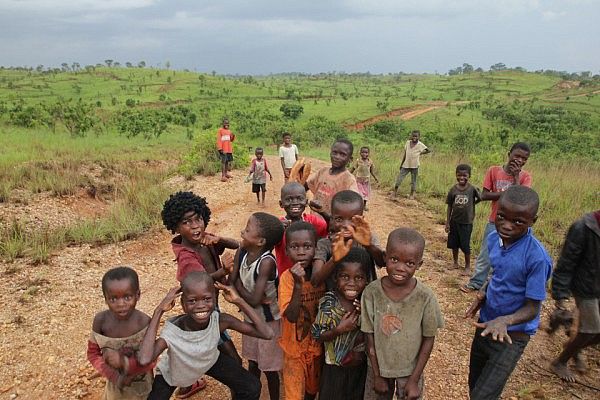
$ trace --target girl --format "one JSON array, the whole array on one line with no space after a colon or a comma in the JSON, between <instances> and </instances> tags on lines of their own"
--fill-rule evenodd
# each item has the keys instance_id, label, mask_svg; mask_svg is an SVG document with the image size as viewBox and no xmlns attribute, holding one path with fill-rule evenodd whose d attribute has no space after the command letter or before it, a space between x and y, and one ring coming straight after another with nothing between
<instances>
[{"instance_id":1,"label":"girl","mask_svg":"<svg viewBox=\"0 0 600 400\"><path fill-rule=\"evenodd\" d=\"M373 164L369 157L370 151L368 147L364 146L360 150L360 159L356 160L350 169L354 174L356 178L359 193L362 195L364 202L364 210L367 210L367 202L371 193L370 178L372 175L376 182L379 182L373 171Z\"/></svg>"}]
</instances>

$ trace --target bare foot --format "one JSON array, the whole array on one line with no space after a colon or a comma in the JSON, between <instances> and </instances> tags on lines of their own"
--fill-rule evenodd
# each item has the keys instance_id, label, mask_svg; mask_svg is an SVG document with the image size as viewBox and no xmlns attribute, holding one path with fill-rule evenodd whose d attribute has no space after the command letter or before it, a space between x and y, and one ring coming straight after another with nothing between
<instances>
[{"instance_id":1,"label":"bare foot","mask_svg":"<svg viewBox=\"0 0 600 400\"><path fill-rule=\"evenodd\" d=\"M580 353L574 356L575 364L575 369L578 373L583 374L585 374L588 370L588 366L584 356Z\"/></svg>"},{"instance_id":2,"label":"bare foot","mask_svg":"<svg viewBox=\"0 0 600 400\"><path fill-rule=\"evenodd\" d=\"M458 263L455 263L452 265L452 269L459 269L459 267Z\"/></svg>"},{"instance_id":3,"label":"bare foot","mask_svg":"<svg viewBox=\"0 0 600 400\"><path fill-rule=\"evenodd\" d=\"M553 372L559 377L563 380L567 382L576 382L576 378L575 377L568 368L569 367L565 364L554 361L550 364L550 368L552 372Z\"/></svg>"},{"instance_id":4,"label":"bare foot","mask_svg":"<svg viewBox=\"0 0 600 400\"><path fill-rule=\"evenodd\" d=\"M461 273L462 276L470 276L471 274L471 269L469 268L464 268L462 272Z\"/></svg>"}]
</instances>

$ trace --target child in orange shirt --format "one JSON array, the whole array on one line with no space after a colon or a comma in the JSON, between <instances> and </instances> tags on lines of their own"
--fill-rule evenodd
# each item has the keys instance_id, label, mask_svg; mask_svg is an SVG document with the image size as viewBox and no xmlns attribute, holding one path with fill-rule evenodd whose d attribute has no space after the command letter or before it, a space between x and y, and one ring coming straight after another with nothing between
<instances>
[{"instance_id":1,"label":"child in orange shirt","mask_svg":"<svg viewBox=\"0 0 600 400\"><path fill-rule=\"evenodd\" d=\"M221 181L225 182L232 177L230 173L232 168L233 156L233 148L232 143L235 139L235 135L230 131L229 126L229 119L223 119L223 123L222 128L219 128L217 134L217 148L219 152L221 160L222 170L222 174Z\"/></svg>"}]
</instances>

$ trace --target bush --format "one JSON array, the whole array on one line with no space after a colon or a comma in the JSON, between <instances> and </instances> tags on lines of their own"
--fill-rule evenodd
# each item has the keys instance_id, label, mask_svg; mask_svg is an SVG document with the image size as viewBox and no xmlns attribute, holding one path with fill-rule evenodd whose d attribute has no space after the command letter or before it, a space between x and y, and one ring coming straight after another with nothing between
<instances>
[{"instance_id":1,"label":"bush","mask_svg":"<svg viewBox=\"0 0 600 400\"><path fill-rule=\"evenodd\" d=\"M302 105L294 103L285 103L281 105L279 110L281 111L284 117L292 119L296 119L300 117L304 110Z\"/></svg>"}]
</instances>

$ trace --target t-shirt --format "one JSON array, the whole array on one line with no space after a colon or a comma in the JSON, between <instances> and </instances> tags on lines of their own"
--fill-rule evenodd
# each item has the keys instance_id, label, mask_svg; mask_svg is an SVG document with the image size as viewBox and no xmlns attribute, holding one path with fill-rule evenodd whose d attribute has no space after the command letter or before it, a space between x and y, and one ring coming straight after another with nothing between
<instances>
[{"instance_id":1,"label":"t-shirt","mask_svg":"<svg viewBox=\"0 0 600 400\"><path fill-rule=\"evenodd\" d=\"M232 153L233 151L232 143L236 137L229 129L221 128L218 129L217 136L217 148L225 153Z\"/></svg>"},{"instance_id":2,"label":"t-shirt","mask_svg":"<svg viewBox=\"0 0 600 400\"><path fill-rule=\"evenodd\" d=\"M293 265L286 253L286 244L285 233L280 241L274 248L276 257L278 274L280 276ZM311 224L315 229L318 237L327 237L327 222L323 218L318 215L310 214L302 214L302 220ZM281 217L280 220L285 222L285 217Z\"/></svg>"},{"instance_id":3,"label":"t-shirt","mask_svg":"<svg viewBox=\"0 0 600 400\"><path fill-rule=\"evenodd\" d=\"M421 142L422 141L418 141L412 148L410 145L412 141L408 140L405 145L404 152L405 150L405 157L404 162L401 167L404 168L418 168L420 164L420 156L423 151L428 147Z\"/></svg>"},{"instance_id":4,"label":"t-shirt","mask_svg":"<svg viewBox=\"0 0 600 400\"><path fill-rule=\"evenodd\" d=\"M354 172L353 172L357 180L368 181L370 177L371 173L371 167L373 163L370 159L364 160L361 158L355 160L353 164Z\"/></svg>"},{"instance_id":5,"label":"t-shirt","mask_svg":"<svg viewBox=\"0 0 600 400\"><path fill-rule=\"evenodd\" d=\"M478 189L468 183L463 190L458 185L454 185L450 190L447 196L446 202L451 208L451 213L450 220L456 223L465 224L472 224L475 216L475 204L482 200L481 199Z\"/></svg>"},{"instance_id":6,"label":"t-shirt","mask_svg":"<svg viewBox=\"0 0 600 400\"><path fill-rule=\"evenodd\" d=\"M495 230L488 235L487 242L490 262L493 270L486 294L486 300L480 311L480 321L486 322L501 316L512 314L522 307L527 299L542 301L546 296L546 283L552 274L552 260L543 246L533 235L530 227L528 233L507 248L503 247L501 239ZM507 331L524 332L533 336L539 325L539 310L537 316L531 321L516 325L509 326Z\"/></svg>"},{"instance_id":7,"label":"t-shirt","mask_svg":"<svg viewBox=\"0 0 600 400\"><path fill-rule=\"evenodd\" d=\"M361 330L365 333L372 333L374 337L374 343L381 376L387 378L407 377L414 371L423 337L436 337L437 330L444 327L444 321L435 295L430 288L418 281L412 292L402 300L395 302L385 294L380 278L367 286L363 292L361 300Z\"/></svg>"},{"instance_id":8,"label":"t-shirt","mask_svg":"<svg viewBox=\"0 0 600 400\"><path fill-rule=\"evenodd\" d=\"M492 166L487 171L484 178L483 189L486 189L491 192L504 192L508 187L512 186L514 181L513 177L505 172L502 166ZM521 170L518 179L520 185L528 187L531 187L532 183L532 177L528 172ZM489 222L494 222L497 211L497 201L492 201L491 206L491 212L489 218Z\"/></svg>"},{"instance_id":9,"label":"t-shirt","mask_svg":"<svg viewBox=\"0 0 600 400\"><path fill-rule=\"evenodd\" d=\"M297 147L295 144L291 144L290 148L283 145L279 146L279 158L283 158L284 164L284 168L292 168L296 161L296 158L299 152Z\"/></svg>"},{"instance_id":10,"label":"t-shirt","mask_svg":"<svg viewBox=\"0 0 600 400\"><path fill-rule=\"evenodd\" d=\"M300 310L297 321L294 323L288 321L284 314L291 300L294 286L294 279L289 269L281 275L279 287L279 305L282 318L282 334L279 340L279 343L285 354L289 357L296 358L301 357L306 359L317 357L322 354L322 345L314 339L311 333L311 326L316 317L319 301L325 292L325 286L322 284L315 288L307 279L302 286Z\"/></svg>"},{"instance_id":11,"label":"t-shirt","mask_svg":"<svg viewBox=\"0 0 600 400\"><path fill-rule=\"evenodd\" d=\"M207 271L205 262L202 258L201 254L194 250L183 245L182 244L182 236L176 235L171 242L173 251L176 257L177 267L176 278L180 283L189 272L196 271L204 272ZM225 248L221 245L217 244L212 246L208 247L215 263L215 268L220 268L220 261L217 257L223 253Z\"/></svg>"},{"instance_id":12,"label":"t-shirt","mask_svg":"<svg viewBox=\"0 0 600 400\"><path fill-rule=\"evenodd\" d=\"M347 170L335 175L330 174L330 167L323 167L315 174L311 174L306 183L314 196L314 200L318 201L322 206L324 211L330 214L331 212L331 198L337 193L344 190L352 190L359 193L355 177Z\"/></svg>"},{"instance_id":13,"label":"t-shirt","mask_svg":"<svg viewBox=\"0 0 600 400\"><path fill-rule=\"evenodd\" d=\"M253 159L251 167L250 172L253 173L252 178L252 184L266 184L266 177L268 169L267 162L265 158L260 159L262 160Z\"/></svg>"}]
</instances>

